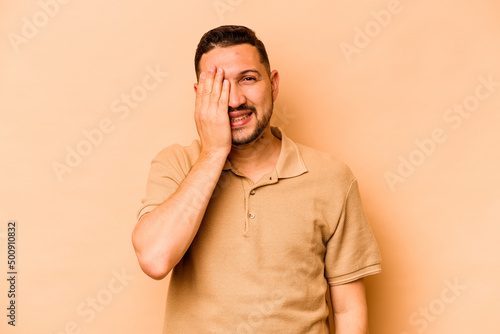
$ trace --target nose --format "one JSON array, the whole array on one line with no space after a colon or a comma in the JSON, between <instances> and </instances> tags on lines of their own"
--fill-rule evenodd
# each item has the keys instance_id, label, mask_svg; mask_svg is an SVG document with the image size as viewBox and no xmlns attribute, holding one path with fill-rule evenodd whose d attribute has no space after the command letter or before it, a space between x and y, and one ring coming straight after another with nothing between
<instances>
[{"instance_id":1,"label":"nose","mask_svg":"<svg viewBox=\"0 0 500 334\"><path fill-rule=\"evenodd\" d=\"M238 85L239 84L231 84L230 86L229 99L228 103L229 107L234 108L236 108L246 103L246 98L243 92Z\"/></svg>"}]
</instances>

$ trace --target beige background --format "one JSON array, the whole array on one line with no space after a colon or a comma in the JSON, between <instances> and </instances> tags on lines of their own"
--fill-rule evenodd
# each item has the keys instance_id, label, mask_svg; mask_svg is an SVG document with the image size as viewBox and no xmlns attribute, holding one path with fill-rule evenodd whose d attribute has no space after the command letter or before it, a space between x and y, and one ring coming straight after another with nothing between
<instances>
[{"instance_id":1,"label":"beige background","mask_svg":"<svg viewBox=\"0 0 500 334\"><path fill-rule=\"evenodd\" d=\"M188 145L196 136L193 117L194 50L199 39L206 30L222 24L244 24L254 29L267 45L272 67L281 71L281 86L274 120L295 140L334 154L349 165L360 180L363 201L383 256L383 274L367 278L371 334L457 333L499 334L499 311L500 155L500 63L500 4L495 0L389 1L294 1L274 0L144 1L140 2L60 0L0 1L0 266L6 274L6 236L8 220L18 221L17 327L6 326L7 281L0 282L1 333L160 333L167 281L153 281L139 271L130 239L151 159L162 147L177 142ZM69 151L79 149L85 156L76 157L67 157ZM93 134L93 145L86 137L85 132ZM464 104L462 115L455 111ZM150 72L158 71L155 81Z\"/></svg>"}]
</instances>

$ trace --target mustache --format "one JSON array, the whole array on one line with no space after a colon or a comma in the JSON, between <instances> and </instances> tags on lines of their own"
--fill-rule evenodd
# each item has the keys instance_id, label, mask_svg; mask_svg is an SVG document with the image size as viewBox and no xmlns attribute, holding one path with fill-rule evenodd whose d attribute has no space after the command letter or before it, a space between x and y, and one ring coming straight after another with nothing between
<instances>
[{"instance_id":1,"label":"mustache","mask_svg":"<svg viewBox=\"0 0 500 334\"><path fill-rule=\"evenodd\" d=\"M253 106L244 104L235 108L231 107L228 107L228 112L241 111L249 110L253 112L257 111L255 110L257 109Z\"/></svg>"}]
</instances>

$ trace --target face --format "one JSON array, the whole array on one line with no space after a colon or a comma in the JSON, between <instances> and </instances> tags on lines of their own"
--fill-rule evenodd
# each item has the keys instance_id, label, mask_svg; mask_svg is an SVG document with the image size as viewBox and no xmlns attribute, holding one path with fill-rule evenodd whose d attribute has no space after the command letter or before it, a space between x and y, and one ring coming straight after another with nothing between
<instances>
[{"instance_id":1,"label":"face","mask_svg":"<svg viewBox=\"0 0 500 334\"><path fill-rule=\"evenodd\" d=\"M269 127L269 121L272 115L273 105L278 93L279 77L277 70L268 75L265 67L260 61L260 57L256 48L249 44L243 44L227 47L217 47L206 53L200 59L200 71L207 71L209 65L213 65L224 70L224 78L230 81L229 114L233 145L242 145L247 144L257 139L264 130Z\"/></svg>"}]
</instances>

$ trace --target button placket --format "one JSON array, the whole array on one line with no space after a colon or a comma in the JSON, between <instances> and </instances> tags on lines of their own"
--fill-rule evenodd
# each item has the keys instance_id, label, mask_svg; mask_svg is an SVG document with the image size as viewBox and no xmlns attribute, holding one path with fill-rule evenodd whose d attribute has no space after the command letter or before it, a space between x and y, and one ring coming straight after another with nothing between
<instances>
[{"instance_id":1,"label":"button placket","mask_svg":"<svg viewBox=\"0 0 500 334\"><path fill-rule=\"evenodd\" d=\"M255 213L251 211L250 212L251 201L251 197L255 195L256 192L255 189L251 189L249 192L248 201L248 209L249 209L248 213L248 217L251 221L252 220L255 218Z\"/></svg>"},{"instance_id":2,"label":"button placket","mask_svg":"<svg viewBox=\"0 0 500 334\"><path fill-rule=\"evenodd\" d=\"M242 183L244 191L245 213L245 223L244 232L245 236L249 236L250 229L252 228L251 224L255 224L254 219L255 221L256 215L255 211L252 211L252 197L256 194L256 190L253 188L255 185L249 183L251 182L245 182L242 178Z\"/></svg>"}]
</instances>

